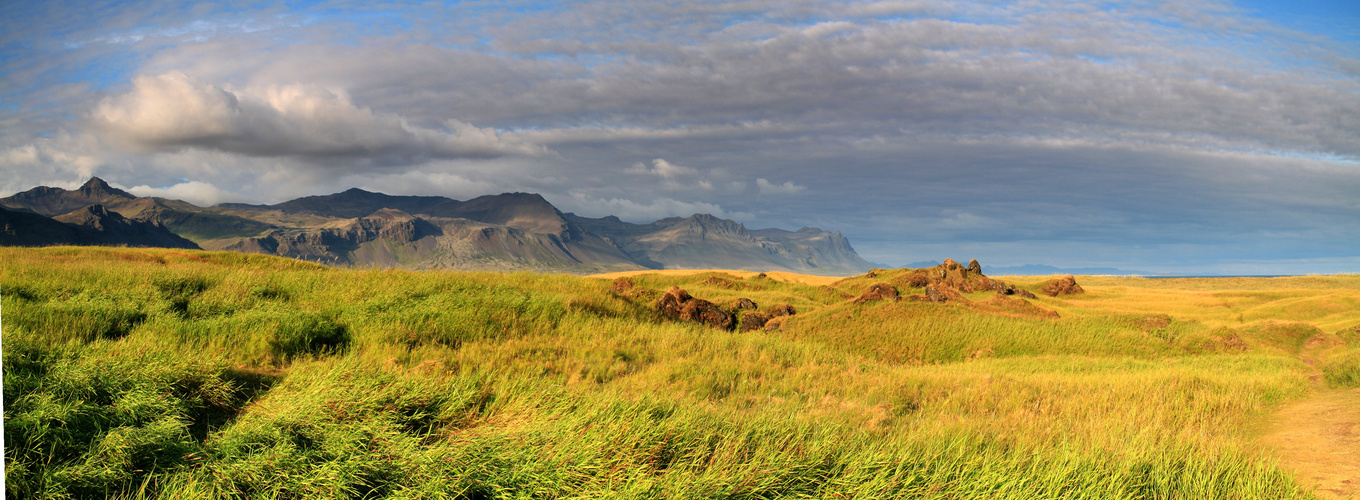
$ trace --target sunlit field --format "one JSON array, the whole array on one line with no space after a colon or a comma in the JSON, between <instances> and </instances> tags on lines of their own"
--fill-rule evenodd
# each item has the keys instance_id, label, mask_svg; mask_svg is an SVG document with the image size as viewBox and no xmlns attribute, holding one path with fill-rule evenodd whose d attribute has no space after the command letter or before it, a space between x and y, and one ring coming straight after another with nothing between
<instances>
[{"instance_id":1,"label":"sunlit field","mask_svg":"<svg viewBox=\"0 0 1360 500\"><path fill-rule=\"evenodd\" d=\"M1360 388L1360 276L1165 280L1077 277L1086 294L1048 297L1038 291L1049 278L999 278L1040 295L1034 299L975 292L943 304L914 300L853 301L872 283L891 283L905 296L924 293L900 280L910 270L875 270L874 275L822 281L749 273L636 274L624 290L610 277L337 269L286 259L220 252L70 247L41 249L0 248L6 486L12 498L842 498L1314 498L1312 488L1261 439L1265 421L1286 404ZM672 285L725 307L747 297L763 310L787 304L797 312L763 329L725 331L664 318L652 303Z\"/></svg>"}]
</instances>

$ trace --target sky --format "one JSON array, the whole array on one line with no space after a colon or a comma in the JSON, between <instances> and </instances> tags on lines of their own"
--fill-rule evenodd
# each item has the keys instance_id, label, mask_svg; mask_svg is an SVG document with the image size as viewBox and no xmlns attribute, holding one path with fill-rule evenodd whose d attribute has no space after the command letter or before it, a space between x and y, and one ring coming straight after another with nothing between
<instances>
[{"instance_id":1,"label":"sky","mask_svg":"<svg viewBox=\"0 0 1360 500\"><path fill-rule=\"evenodd\" d=\"M639 222L706 212L757 228L818 227L843 233L866 260L896 266L930 260L975 258L988 266L1104 267L1181 274L1323 274L1360 272L1360 2L1322 1L819 1L653 2L641 0L585 2L3 2L0 17L0 196L42 185L74 188L94 175L139 195L175 198L205 206L223 202L271 203L355 187L392 194L469 198L504 192L538 192L565 212Z\"/></svg>"}]
</instances>

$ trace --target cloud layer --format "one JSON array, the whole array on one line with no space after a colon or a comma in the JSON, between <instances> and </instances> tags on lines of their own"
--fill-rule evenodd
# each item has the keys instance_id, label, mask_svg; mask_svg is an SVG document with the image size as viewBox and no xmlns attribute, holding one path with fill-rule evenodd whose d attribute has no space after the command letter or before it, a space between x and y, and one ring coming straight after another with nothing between
<instances>
[{"instance_id":1,"label":"cloud layer","mask_svg":"<svg viewBox=\"0 0 1360 500\"><path fill-rule=\"evenodd\" d=\"M1356 263L1355 236L1360 230L1360 49L1330 32L1300 33L1223 2L850 2L799 0L790 2L566 2L516 9L472 5L393 4L379 12L329 7L259 12L209 3L190 8L111 6L95 17L78 8L20 9L3 26L11 38L0 43L6 78L0 80L0 187L11 192L37 184L76 185L92 173L148 193L183 193L201 200L273 201L357 186L397 193L468 196L501 191L535 191L567 210L590 216L613 214L635 221L700 212L739 217L751 227L818 226L842 231L869 258L894 263L975 256L990 265L1108 266L1154 270L1261 269L1276 261L1332 273ZM1360 22L1340 15L1331 20L1339 33Z\"/></svg>"}]
</instances>

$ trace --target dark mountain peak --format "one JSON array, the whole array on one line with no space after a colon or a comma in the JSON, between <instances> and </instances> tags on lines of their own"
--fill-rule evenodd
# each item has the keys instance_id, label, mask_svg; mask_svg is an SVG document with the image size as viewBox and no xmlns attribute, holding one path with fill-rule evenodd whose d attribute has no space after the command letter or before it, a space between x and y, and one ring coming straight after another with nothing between
<instances>
[{"instance_id":1,"label":"dark mountain peak","mask_svg":"<svg viewBox=\"0 0 1360 500\"><path fill-rule=\"evenodd\" d=\"M131 199L135 199L136 196L111 186L101 178L97 177L92 177L76 191L91 199L103 199L111 196L120 198Z\"/></svg>"},{"instance_id":2,"label":"dark mountain peak","mask_svg":"<svg viewBox=\"0 0 1360 500\"><path fill-rule=\"evenodd\" d=\"M744 224L728 219L723 219L707 213L700 213L683 220L691 225L709 229L716 229L734 232L746 232Z\"/></svg>"},{"instance_id":3,"label":"dark mountain peak","mask_svg":"<svg viewBox=\"0 0 1360 500\"><path fill-rule=\"evenodd\" d=\"M108 223L120 224L128 222L121 214L107 210L102 204L95 204L77 209L65 214L59 215L52 219L67 223L90 227L101 227Z\"/></svg>"},{"instance_id":4,"label":"dark mountain peak","mask_svg":"<svg viewBox=\"0 0 1360 500\"><path fill-rule=\"evenodd\" d=\"M371 192L355 187L346 190L342 192L331 195L329 196L366 197L376 195L386 196L381 193Z\"/></svg>"},{"instance_id":5,"label":"dark mountain peak","mask_svg":"<svg viewBox=\"0 0 1360 500\"><path fill-rule=\"evenodd\" d=\"M554 206L539 194L516 192L482 196L461 203L438 214L442 216L463 218L491 224L504 225L536 233L560 234L567 230L567 224L563 214Z\"/></svg>"}]
</instances>

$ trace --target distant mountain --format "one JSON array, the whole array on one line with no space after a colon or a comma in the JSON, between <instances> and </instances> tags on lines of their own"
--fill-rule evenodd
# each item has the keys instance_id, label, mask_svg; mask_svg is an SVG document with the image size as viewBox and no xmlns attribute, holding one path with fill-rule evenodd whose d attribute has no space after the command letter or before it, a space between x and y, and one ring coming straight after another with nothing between
<instances>
[{"instance_id":1,"label":"distant mountain","mask_svg":"<svg viewBox=\"0 0 1360 500\"><path fill-rule=\"evenodd\" d=\"M37 213L0 208L0 245L11 246L89 245L181 248L199 249L198 245L175 234L158 223L128 219L115 212L111 212L101 205L96 204L76 209L69 213L50 218Z\"/></svg>"},{"instance_id":2,"label":"distant mountain","mask_svg":"<svg viewBox=\"0 0 1360 500\"><path fill-rule=\"evenodd\" d=\"M795 232L776 229L747 230L743 224L705 214L697 214L687 218L667 218L648 224L625 223L616 217L594 219L567 214L568 220L590 231L610 239L636 261L650 267L667 269L704 268L753 270L784 270L814 274L852 274L871 269L873 265L860 258L843 235L814 228L803 228Z\"/></svg>"},{"instance_id":3,"label":"distant mountain","mask_svg":"<svg viewBox=\"0 0 1360 500\"><path fill-rule=\"evenodd\" d=\"M97 204L126 218L163 225L182 237L199 242L215 238L251 236L260 234L271 228L269 224L225 214L216 209L198 207L182 201L157 198L141 198L112 187L99 177L93 177L81 187L72 191L50 187L38 187L0 200L0 206L27 210L49 216L56 216Z\"/></svg>"},{"instance_id":4,"label":"distant mountain","mask_svg":"<svg viewBox=\"0 0 1360 500\"><path fill-rule=\"evenodd\" d=\"M1104 275L1127 276L1153 275L1157 273L1134 270L1125 270L1116 268L1100 267L1062 268L1052 266L1028 264L1019 266L995 267L988 266L983 268L987 275L1008 276L1030 276L1053 275Z\"/></svg>"},{"instance_id":5,"label":"distant mountain","mask_svg":"<svg viewBox=\"0 0 1360 500\"><path fill-rule=\"evenodd\" d=\"M232 203L203 208L179 200L137 198L94 177L77 191L40 187L0 200L1 205L51 216L97 205L110 214L172 230L207 249L271 254L337 265L396 267L419 269L484 269L589 272L642 269L725 268L829 274L854 274L874 267L859 257L842 234L811 228L789 231L774 229L749 230L739 223L705 214L665 219L649 224L628 224L615 217L593 219L563 213L537 193L505 193L461 201L439 196L396 196L355 189L329 195L309 196L271 205ZM177 243L159 240L158 245L169 246Z\"/></svg>"},{"instance_id":6,"label":"distant mountain","mask_svg":"<svg viewBox=\"0 0 1360 500\"><path fill-rule=\"evenodd\" d=\"M0 204L12 208L26 209L49 217L64 214L93 205L115 206L138 199L137 197L124 191L114 188L98 177L93 177L77 190L70 191L60 188L41 186L0 200Z\"/></svg>"}]
</instances>

